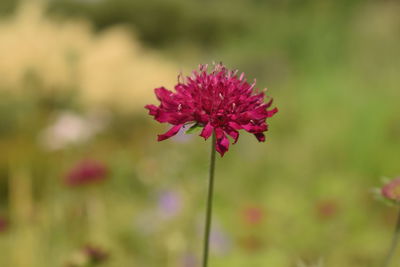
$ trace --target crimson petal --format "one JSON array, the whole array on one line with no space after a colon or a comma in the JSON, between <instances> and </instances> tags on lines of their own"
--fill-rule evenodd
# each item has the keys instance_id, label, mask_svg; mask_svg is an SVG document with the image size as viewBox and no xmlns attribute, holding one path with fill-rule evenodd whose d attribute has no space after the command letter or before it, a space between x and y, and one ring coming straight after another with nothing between
<instances>
[{"instance_id":1,"label":"crimson petal","mask_svg":"<svg viewBox=\"0 0 400 267\"><path fill-rule=\"evenodd\" d=\"M224 132L221 128L216 128L215 131L217 140L216 143L216 149L219 154L220 152L221 158L229 148L229 140L226 136Z\"/></svg>"},{"instance_id":2,"label":"crimson petal","mask_svg":"<svg viewBox=\"0 0 400 267\"><path fill-rule=\"evenodd\" d=\"M214 128L209 121L206 126L203 129L200 135L202 137L206 140L212 135L212 132Z\"/></svg>"},{"instance_id":3,"label":"crimson petal","mask_svg":"<svg viewBox=\"0 0 400 267\"><path fill-rule=\"evenodd\" d=\"M145 108L149 110L149 115L155 116L157 114L158 108L154 105L146 105Z\"/></svg>"},{"instance_id":4,"label":"crimson petal","mask_svg":"<svg viewBox=\"0 0 400 267\"><path fill-rule=\"evenodd\" d=\"M265 142L265 135L262 133L257 133L255 134L254 134L258 141L261 142Z\"/></svg>"},{"instance_id":5,"label":"crimson petal","mask_svg":"<svg viewBox=\"0 0 400 267\"><path fill-rule=\"evenodd\" d=\"M239 132L235 130L229 129L225 129L224 131L230 136L234 139L233 145L234 144L238 141L239 136Z\"/></svg>"},{"instance_id":6,"label":"crimson petal","mask_svg":"<svg viewBox=\"0 0 400 267\"><path fill-rule=\"evenodd\" d=\"M219 154L220 152L221 157L225 154L226 150L227 152L229 148L229 139L224 135L224 136L216 141L216 149Z\"/></svg>"},{"instance_id":7,"label":"crimson petal","mask_svg":"<svg viewBox=\"0 0 400 267\"><path fill-rule=\"evenodd\" d=\"M267 117L271 117L276 113L278 112L278 108L274 108L274 109L267 111Z\"/></svg>"},{"instance_id":8,"label":"crimson petal","mask_svg":"<svg viewBox=\"0 0 400 267\"><path fill-rule=\"evenodd\" d=\"M158 135L158 141L162 141L167 139L177 134L183 125L184 124L179 124L174 126L169 130L165 133L160 135Z\"/></svg>"}]
</instances>

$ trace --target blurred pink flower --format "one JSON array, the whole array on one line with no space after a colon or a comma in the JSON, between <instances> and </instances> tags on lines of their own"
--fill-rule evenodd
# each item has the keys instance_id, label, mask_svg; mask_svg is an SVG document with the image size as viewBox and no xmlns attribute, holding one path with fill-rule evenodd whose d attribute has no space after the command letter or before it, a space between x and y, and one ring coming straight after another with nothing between
<instances>
[{"instance_id":1,"label":"blurred pink flower","mask_svg":"<svg viewBox=\"0 0 400 267\"><path fill-rule=\"evenodd\" d=\"M277 112L277 108L268 110L272 103L272 98L268 103L264 103L264 93L254 89L255 83L249 84L244 78L244 73L237 77L237 71L229 71L221 64L217 64L209 74L207 71L207 65L200 65L199 72L193 70L193 75L178 83L175 87L175 93L163 87L155 89L155 93L158 99L161 103L158 107L154 105L146 105L150 115L154 116L154 119L161 123L168 123L174 125L171 129L165 133L158 136L158 141L164 140L176 135L183 126L187 124L195 123L193 127L203 127L200 135L207 140L214 132L216 136L216 150L223 156L228 149L230 142L227 136L230 136L236 144L239 136L239 130L243 129L248 132L254 134L257 139L261 142L265 141L264 132L268 130L266 119L273 116Z\"/></svg>"},{"instance_id":2,"label":"blurred pink flower","mask_svg":"<svg viewBox=\"0 0 400 267\"><path fill-rule=\"evenodd\" d=\"M79 186L101 181L107 177L108 171L107 167L101 162L93 160L83 160L73 167L67 174L65 178L65 183L70 186Z\"/></svg>"},{"instance_id":3,"label":"blurred pink flower","mask_svg":"<svg viewBox=\"0 0 400 267\"><path fill-rule=\"evenodd\" d=\"M256 225L254 224L260 224L262 221L264 214L262 208L257 206L249 206L245 208L244 208L242 212L243 214L243 219L245 223Z\"/></svg>"},{"instance_id":4,"label":"blurred pink flower","mask_svg":"<svg viewBox=\"0 0 400 267\"><path fill-rule=\"evenodd\" d=\"M396 201L400 201L400 177L399 177L395 179L394 179L382 187L381 192L383 196L384 197L390 200Z\"/></svg>"},{"instance_id":5,"label":"blurred pink flower","mask_svg":"<svg viewBox=\"0 0 400 267\"><path fill-rule=\"evenodd\" d=\"M241 247L245 250L249 252L256 252L262 250L264 246L264 242L263 241L259 236L253 235L248 235L244 237L243 237L239 240Z\"/></svg>"},{"instance_id":6,"label":"blurred pink flower","mask_svg":"<svg viewBox=\"0 0 400 267\"><path fill-rule=\"evenodd\" d=\"M84 254L87 256L91 264L99 264L107 260L109 256L109 254L104 250L98 247L91 245L86 245L83 249Z\"/></svg>"},{"instance_id":7,"label":"blurred pink flower","mask_svg":"<svg viewBox=\"0 0 400 267\"><path fill-rule=\"evenodd\" d=\"M174 217L177 216L182 209L183 203L181 195L176 191L164 191L159 195L158 202L158 211L161 218L162 219L169 219Z\"/></svg>"},{"instance_id":8,"label":"blurred pink flower","mask_svg":"<svg viewBox=\"0 0 400 267\"><path fill-rule=\"evenodd\" d=\"M0 217L0 233L3 232L5 232L8 228L9 225L7 220L3 217Z\"/></svg>"},{"instance_id":9,"label":"blurred pink flower","mask_svg":"<svg viewBox=\"0 0 400 267\"><path fill-rule=\"evenodd\" d=\"M339 209L338 204L335 200L331 200L327 199L328 200L322 200L317 203L316 208L316 213L319 218L325 220L332 219L338 213Z\"/></svg>"}]
</instances>

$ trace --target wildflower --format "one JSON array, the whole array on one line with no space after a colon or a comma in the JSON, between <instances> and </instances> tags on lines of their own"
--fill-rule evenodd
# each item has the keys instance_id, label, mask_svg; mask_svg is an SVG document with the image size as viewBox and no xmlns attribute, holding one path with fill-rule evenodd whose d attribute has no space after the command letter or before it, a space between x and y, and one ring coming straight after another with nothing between
<instances>
[{"instance_id":1,"label":"wildflower","mask_svg":"<svg viewBox=\"0 0 400 267\"><path fill-rule=\"evenodd\" d=\"M5 218L1 217L0 218L0 233L3 232L5 232L7 230L8 226L8 222Z\"/></svg>"},{"instance_id":2,"label":"wildflower","mask_svg":"<svg viewBox=\"0 0 400 267\"><path fill-rule=\"evenodd\" d=\"M225 152L229 149L230 142L227 136L233 138L233 143L237 142L239 135L238 131L242 129L250 133L254 134L258 141L265 142L265 137L264 132L268 130L267 118L272 116L277 112L277 108L268 110L272 103L272 98L268 103L264 103L264 93L255 90L255 83L249 84L244 78L244 72L239 77L236 71L229 71L221 64L217 64L209 74L207 71L207 65L200 65L199 72L194 71L192 76L187 78L183 81L179 80L175 88L175 92L168 90L164 87L156 88L155 93L158 99L161 103L158 107L154 105L146 105L150 115L154 116L154 119L161 123L168 123L174 126L165 133L158 136L158 141L164 140L176 135L184 125L193 124L192 129L203 127L200 136L207 140L214 132L216 138L216 150L223 156Z\"/></svg>"},{"instance_id":3,"label":"wildflower","mask_svg":"<svg viewBox=\"0 0 400 267\"><path fill-rule=\"evenodd\" d=\"M109 257L109 253L104 250L103 249L96 246L90 245L86 245L78 251L72 255L69 261L66 266L69 267L78 267L93 266L97 266L105 262Z\"/></svg>"},{"instance_id":4,"label":"wildflower","mask_svg":"<svg viewBox=\"0 0 400 267\"><path fill-rule=\"evenodd\" d=\"M336 201L332 200L323 200L319 202L318 202L316 206L316 214L320 219L325 220L331 219L335 217L337 214L339 210L338 204Z\"/></svg>"},{"instance_id":5,"label":"wildflower","mask_svg":"<svg viewBox=\"0 0 400 267\"><path fill-rule=\"evenodd\" d=\"M188 252L184 254L181 259L181 264L178 266L183 267L194 267L199 266L195 256L191 253Z\"/></svg>"},{"instance_id":6,"label":"wildflower","mask_svg":"<svg viewBox=\"0 0 400 267\"><path fill-rule=\"evenodd\" d=\"M374 190L375 194L378 198L378 199L385 200L387 204L391 204L398 205L400 202L400 176L390 181L383 186L380 190L380 195L376 194L378 190ZM384 260L383 266L388 267L391 263L394 257L396 249L398 245L399 240L400 224L400 209L397 213L397 221L393 235L391 244Z\"/></svg>"},{"instance_id":7,"label":"wildflower","mask_svg":"<svg viewBox=\"0 0 400 267\"><path fill-rule=\"evenodd\" d=\"M210 244L212 252L213 252L218 255L226 255L231 249L231 240L227 233L219 226L218 225L211 230L210 239Z\"/></svg>"},{"instance_id":8,"label":"wildflower","mask_svg":"<svg viewBox=\"0 0 400 267\"><path fill-rule=\"evenodd\" d=\"M97 247L90 245L86 245L83 250L84 254L88 257L89 261L93 264L99 264L107 260L108 256L108 253L98 247Z\"/></svg>"},{"instance_id":9,"label":"wildflower","mask_svg":"<svg viewBox=\"0 0 400 267\"><path fill-rule=\"evenodd\" d=\"M169 219L174 217L177 216L182 209L182 200L181 196L178 192L172 191L164 191L166 192L162 192L159 196L158 203L158 210L160 214L160 217L164 219Z\"/></svg>"},{"instance_id":10,"label":"wildflower","mask_svg":"<svg viewBox=\"0 0 400 267\"><path fill-rule=\"evenodd\" d=\"M254 225L259 224L262 222L263 216L263 211L260 207L256 206L248 206L250 207L246 207L243 211L243 219L245 223Z\"/></svg>"},{"instance_id":11,"label":"wildflower","mask_svg":"<svg viewBox=\"0 0 400 267\"><path fill-rule=\"evenodd\" d=\"M90 114L87 116L82 116L69 111L66 111L59 114L54 123L45 129L41 135L41 139L40 140L46 149L53 150L57 150L62 149L70 145L80 144L88 141L102 130L105 126L106 122L103 114Z\"/></svg>"},{"instance_id":12,"label":"wildflower","mask_svg":"<svg viewBox=\"0 0 400 267\"><path fill-rule=\"evenodd\" d=\"M255 235L247 235L249 236L245 236L240 239L240 244L243 249L249 252L256 252L262 250L264 246L264 242L263 241L259 236Z\"/></svg>"},{"instance_id":13,"label":"wildflower","mask_svg":"<svg viewBox=\"0 0 400 267\"><path fill-rule=\"evenodd\" d=\"M76 186L89 184L95 182L101 181L106 178L108 171L105 165L99 161L91 160L85 160L80 162L66 175L65 180L66 184L70 186Z\"/></svg>"},{"instance_id":14,"label":"wildflower","mask_svg":"<svg viewBox=\"0 0 400 267\"><path fill-rule=\"evenodd\" d=\"M398 202L400 201L400 177L394 179L382 187L381 192L382 196L387 199L390 200Z\"/></svg>"}]
</instances>

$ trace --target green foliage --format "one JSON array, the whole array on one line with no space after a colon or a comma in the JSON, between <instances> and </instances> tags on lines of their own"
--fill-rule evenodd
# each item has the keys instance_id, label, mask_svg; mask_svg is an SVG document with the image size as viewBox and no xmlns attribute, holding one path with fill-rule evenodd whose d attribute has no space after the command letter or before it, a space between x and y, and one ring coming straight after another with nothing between
<instances>
[{"instance_id":1,"label":"green foliage","mask_svg":"<svg viewBox=\"0 0 400 267\"><path fill-rule=\"evenodd\" d=\"M93 2L63 0L51 2L50 11L60 14L76 16L83 16L88 18L95 24L98 29L103 29L109 26L122 23L131 26L133 30L137 30L141 39L147 43L154 46L170 46L177 43L187 42L191 42L197 45L211 47L220 44L230 36L240 34L245 29L244 16L238 9L234 9L229 12L224 12L228 5L228 1L221 3L210 1L194 1L174 0L170 1L156 0L143 1L117 0L108 0Z\"/></svg>"},{"instance_id":2,"label":"green foliage","mask_svg":"<svg viewBox=\"0 0 400 267\"><path fill-rule=\"evenodd\" d=\"M195 133L200 132L200 130L204 127L200 125L196 123L197 124L192 125L185 133L187 134L191 134Z\"/></svg>"},{"instance_id":3,"label":"green foliage","mask_svg":"<svg viewBox=\"0 0 400 267\"><path fill-rule=\"evenodd\" d=\"M4 0L0 1L0 17L6 15L10 15L15 9L20 1L18 0Z\"/></svg>"}]
</instances>

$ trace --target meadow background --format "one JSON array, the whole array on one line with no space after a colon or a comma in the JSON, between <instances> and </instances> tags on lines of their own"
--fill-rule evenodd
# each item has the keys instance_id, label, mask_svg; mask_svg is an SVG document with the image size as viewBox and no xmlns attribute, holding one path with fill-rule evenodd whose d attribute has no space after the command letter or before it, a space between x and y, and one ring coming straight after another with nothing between
<instances>
[{"instance_id":1,"label":"meadow background","mask_svg":"<svg viewBox=\"0 0 400 267\"><path fill-rule=\"evenodd\" d=\"M394 178L400 175L400 89L400 5L398 1L348 0L317 1L205 0L77 0L27 1L1 0L0 8L0 267L104 266L123 267L197 267L200 259L206 193L209 146L202 138L183 134L164 142L156 143L156 135L169 127L154 122L142 106L156 102L152 89L163 85L172 88L180 72L187 74L200 63L222 62L229 68L244 71L250 80L257 78L258 88L268 88L280 112L271 119L266 143L258 143L254 137L244 134L222 159L217 160L215 202L210 267L291 267L314 266L343 267L380 266L389 244L397 210L375 200L371 189L382 185L382 177ZM74 186L67 183L69 173L86 162L95 162L102 171L101 181ZM106 259L88 263L87 245L106 255Z\"/></svg>"}]
</instances>

